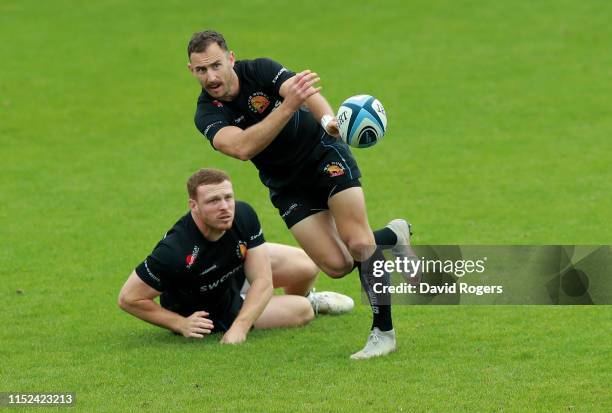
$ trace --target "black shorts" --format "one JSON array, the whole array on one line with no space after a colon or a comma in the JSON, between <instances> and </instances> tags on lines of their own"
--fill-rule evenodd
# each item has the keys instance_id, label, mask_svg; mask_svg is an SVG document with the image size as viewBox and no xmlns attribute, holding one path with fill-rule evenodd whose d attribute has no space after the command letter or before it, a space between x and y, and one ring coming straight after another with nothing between
<instances>
[{"instance_id":1,"label":"black shorts","mask_svg":"<svg viewBox=\"0 0 612 413\"><path fill-rule=\"evenodd\" d=\"M328 135L324 135L320 144L316 147L311 156L301 168L299 175L291 184L282 188L270 189L270 199L289 228L309 216L324 210L329 210L328 201L331 196L348 188L362 186L359 180L361 174L356 162L347 144Z\"/></svg>"},{"instance_id":2,"label":"black shorts","mask_svg":"<svg viewBox=\"0 0 612 413\"><path fill-rule=\"evenodd\" d=\"M197 311L207 311L209 314L208 318L212 320L214 327L212 333L221 332L226 332L231 326L241 309L243 302L239 288L232 288L225 291L221 300L212 308L199 300L193 295L176 291L163 292L160 297L160 303L163 308L181 315L187 317Z\"/></svg>"}]
</instances>

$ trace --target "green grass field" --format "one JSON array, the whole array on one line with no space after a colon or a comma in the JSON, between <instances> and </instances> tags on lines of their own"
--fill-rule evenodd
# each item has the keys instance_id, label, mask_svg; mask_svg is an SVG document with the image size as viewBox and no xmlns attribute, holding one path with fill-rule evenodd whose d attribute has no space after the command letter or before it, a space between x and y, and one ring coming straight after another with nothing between
<instances>
[{"instance_id":1,"label":"green grass field","mask_svg":"<svg viewBox=\"0 0 612 413\"><path fill-rule=\"evenodd\" d=\"M386 140L370 150L354 151L363 172L371 225L376 228L401 215L414 222L417 244L611 244L612 205L612 4L605 1L453 1L449 0L366 2L223 2L171 1L161 2L0 0L0 271L1 277L0 392L77 392L76 411L424 411L612 411L611 307L489 306L398 306L393 309L400 350L388 358L352 363L347 356L362 347L371 321L368 305L358 305L350 316L318 318L306 328L252 333L244 346L218 346L218 337L192 342L134 319L116 308L116 296L125 279L187 207L184 181L197 168L210 165L230 171L238 197L255 205L269 241L295 244L259 183L254 166L214 153L192 124L198 86L187 70L186 44L192 32L211 27L223 32L239 58L272 57L294 70L313 69L321 75L323 92L333 106L358 93L374 94L384 103L390 120ZM322 275L317 287L360 297L357 273L335 282Z\"/></svg>"}]
</instances>

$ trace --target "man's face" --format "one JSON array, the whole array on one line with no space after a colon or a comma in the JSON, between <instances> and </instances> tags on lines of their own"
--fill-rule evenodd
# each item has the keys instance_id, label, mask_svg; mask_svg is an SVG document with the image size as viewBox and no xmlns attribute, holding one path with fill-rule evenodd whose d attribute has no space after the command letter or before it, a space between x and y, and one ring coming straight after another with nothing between
<instances>
[{"instance_id":1,"label":"man's face","mask_svg":"<svg viewBox=\"0 0 612 413\"><path fill-rule=\"evenodd\" d=\"M226 181L216 184L200 185L197 189L197 200L190 199L189 204L192 211L204 225L217 231L224 231L230 229L233 223L235 208L235 203L233 190L231 182Z\"/></svg>"},{"instance_id":2,"label":"man's face","mask_svg":"<svg viewBox=\"0 0 612 413\"><path fill-rule=\"evenodd\" d=\"M234 81L233 72L233 68L235 59L233 52L228 52L224 50L216 43L212 43L207 47L205 51L198 53L191 53L190 58L189 69L198 80L207 93L216 99L228 101L232 98L231 93Z\"/></svg>"}]
</instances>

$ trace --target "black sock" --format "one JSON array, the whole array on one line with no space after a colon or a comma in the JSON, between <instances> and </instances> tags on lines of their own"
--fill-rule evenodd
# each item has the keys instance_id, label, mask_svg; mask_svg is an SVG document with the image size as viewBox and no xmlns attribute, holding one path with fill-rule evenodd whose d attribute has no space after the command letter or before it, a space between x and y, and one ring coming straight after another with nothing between
<instances>
[{"instance_id":1,"label":"black sock","mask_svg":"<svg viewBox=\"0 0 612 413\"><path fill-rule=\"evenodd\" d=\"M390 247L394 246L397 242L397 237L395 233L388 227L383 228L373 232L374 234L375 241L378 246L386 247Z\"/></svg>"},{"instance_id":2,"label":"black sock","mask_svg":"<svg viewBox=\"0 0 612 413\"><path fill-rule=\"evenodd\" d=\"M374 293L374 285L379 283L383 286L390 286L390 275L386 272L380 277L374 277L374 262L379 261L386 261L381 251L378 247L372 256L358 266L361 284L366 293L372 309L373 317L372 328L377 327L382 331L390 331L393 327L391 313L391 298L389 293Z\"/></svg>"}]
</instances>

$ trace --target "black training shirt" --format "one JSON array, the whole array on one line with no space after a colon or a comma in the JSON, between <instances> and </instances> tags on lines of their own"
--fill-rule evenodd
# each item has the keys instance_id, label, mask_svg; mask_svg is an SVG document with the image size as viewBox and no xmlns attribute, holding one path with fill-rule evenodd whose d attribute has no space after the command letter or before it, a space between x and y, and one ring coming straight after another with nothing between
<instances>
[{"instance_id":1,"label":"black training shirt","mask_svg":"<svg viewBox=\"0 0 612 413\"><path fill-rule=\"evenodd\" d=\"M234 224L219 240L213 242L206 239L199 230L189 212L177 221L151 253L135 270L139 277L147 284L159 292L176 291L190 296L199 302L204 303L211 309L223 303L232 287L232 279L240 276L244 278L244 262L248 249L254 248L266 242L257 216L251 205L236 200Z\"/></svg>"},{"instance_id":2,"label":"black training shirt","mask_svg":"<svg viewBox=\"0 0 612 413\"><path fill-rule=\"evenodd\" d=\"M214 99L203 89L198 100L195 121L196 126L212 145L215 134L223 127L232 125L245 129L261 121L284 101L279 94L280 85L295 74L271 59L259 58L260 59L236 61L234 68L239 80L239 94L232 102L224 102ZM289 184L299 175L300 169L325 132L309 111L303 108L296 112L272 143L252 159L260 174L261 181L270 188L279 188Z\"/></svg>"}]
</instances>

